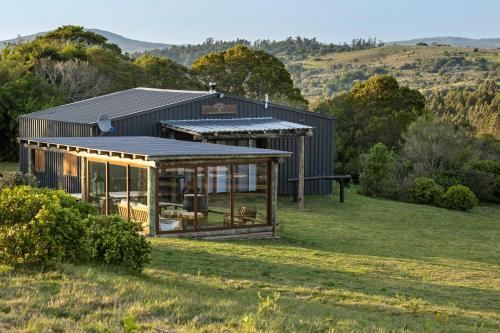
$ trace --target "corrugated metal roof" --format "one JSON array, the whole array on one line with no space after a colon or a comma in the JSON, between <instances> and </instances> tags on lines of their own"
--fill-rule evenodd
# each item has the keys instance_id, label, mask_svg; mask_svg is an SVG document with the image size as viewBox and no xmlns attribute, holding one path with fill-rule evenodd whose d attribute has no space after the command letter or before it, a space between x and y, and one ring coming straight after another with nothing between
<instances>
[{"instance_id":1,"label":"corrugated metal roof","mask_svg":"<svg viewBox=\"0 0 500 333\"><path fill-rule=\"evenodd\" d=\"M264 118L244 118L222 119L208 119L186 120L169 120L161 121L161 124L168 126L170 128L182 131L194 132L201 134L221 133L256 132L279 131L291 131L300 129L309 130L313 127L296 123L281 120L270 117L266 117Z\"/></svg>"},{"instance_id":2,"label":"corrugated metal roof","mask_svg":"<svg viewBox=\"0 0 500 333\"><path fill-rule=\"evenodd\" d=\"M77 123L92 124L96 123L99 115L105 114L111 119L119 118L125 116L146 111L195 99L211 95L216 95L216 93L205 91L191 91L144 88L134 88L84 100L47 109L23 115L20 117L39 119Z\"/></svg>"},{"instance_id":3,"label":"corrugated metal roof","mask_svg":"<svg viewBox=\"0 0 500 333\"><path fill-rule=\"evenodd\" d=\"M199 157L215 159L222 157L233 156L243 157L256 155L264 157L287 157L291 155L291 152L267 149L254 148L195 142L144 136L110 136L106 137L56 137L22 138L21 143L39 143L87 149L105 152L111 152L144 156L150 159L159 159L164 158L169 159L178 157L195 159Z\"/></svg>"}]
</instances>

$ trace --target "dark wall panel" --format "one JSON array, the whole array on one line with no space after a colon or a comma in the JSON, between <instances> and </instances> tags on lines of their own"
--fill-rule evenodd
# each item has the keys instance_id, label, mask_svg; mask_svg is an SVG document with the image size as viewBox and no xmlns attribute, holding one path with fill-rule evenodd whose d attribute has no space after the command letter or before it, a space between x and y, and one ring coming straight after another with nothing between
<instances>
[{"instance_id":1,"label":"dark wall panel","mask_svg":"<svg viewBox=\"0 0 500 333\"><path fill-rule=\"evenodd\" d=\"M314 135L305 139L305 176L333 175L333 128L334 122L331 118L316 114L295 109L273 105L266 108L263 103L235 97L210 97L204 99L129 116L125 118L111 121L115 130L105 135L128 136L160 136L159 125L160 120L196 119L264 117L270 117L303 124L314 127ZM101 135L95 126L21 118L20 123L20 137L55 136L92 136ZM285 195L293 193L293 184L286 180L298 177L297 156L298 138L277 138L272 140L272 149L290 151L294 153L290 158L286 159L279 167L280 176L278 190L279 195ZM237 104L237 114L213 115L201 115L202 105L218 103ZM332 190L331 181L306 182L305 189L306 194L329 194ZM61 183L61 177L57 167L45 176L41 176L43 186L55 187ZM21 170L26 171L27 165L26 148L20 147L21 161ZM80 184L78 180L74 181L70 179L63 182L68 189L79 190ZM51 163L62 166L62 158L55 155Z\"/></svg>"}]
</instances>

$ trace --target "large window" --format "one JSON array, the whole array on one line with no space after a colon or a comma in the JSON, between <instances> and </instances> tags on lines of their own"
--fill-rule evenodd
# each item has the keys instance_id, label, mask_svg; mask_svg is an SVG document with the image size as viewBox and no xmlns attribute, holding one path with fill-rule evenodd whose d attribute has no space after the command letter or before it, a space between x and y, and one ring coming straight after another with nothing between
<instances>
[{"instance_id":1,"label":"large window","mask_svg":"<svg viewBox=\"0 0 500 333\"><path fill-rule=\"evenodd\" d=\"M219 228L245 227L268 224L268 190L268 164L216 165L200 166L196 168L168 167L159 170L159 232L193 231Z\"/></svg>"},{"instance_id":2,"label":"large window","mask_svg":"<svg viewBox=\"0 0 500 333\"><path fill-rule=\"evenodd\" d=\"M89 202L93 204L102 214L106 214L106 163L90 161L88 163L88 192Z\"/></svg>"},{"instance_id":3,"label":"large window","mask_svg":"<svg viewBox=\"0 0 500 333\"><path fill-rule=\"evenodd\" d=\"M108 196L109 202L109 214L118 214L121 212L119 210L122 206L124 210L123 212L125 216L123 217L127 217L126 213L127 205L127 186L126 173L127 169L126 166L120 165L109 164L109 192Z\"/></svg>"}]
</instances>

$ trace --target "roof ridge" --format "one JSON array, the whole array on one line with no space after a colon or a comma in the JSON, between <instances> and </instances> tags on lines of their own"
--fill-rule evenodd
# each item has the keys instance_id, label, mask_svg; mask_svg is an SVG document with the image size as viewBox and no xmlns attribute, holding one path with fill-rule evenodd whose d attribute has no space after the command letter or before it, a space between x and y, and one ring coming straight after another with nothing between
<instances>
[{"instance_id":1,"label":"roof ridge","mask_svg":"<svg viewBox=\"0 0 500 333\"><path fill-rule=\"evenodd\" d=\"M81 104L79 103L85 102L103 97L125 92L126 91L133 90L136 88L129 88L131 89L127 89L114 92L89 98L78 101L63 104L32 112L20 115L20 117L23 117L28 116L33 113L43 112L65 106L72 105Z\"/></svg>"},{"instance_id":2,"label":"roof ridge","mask_svg":"<svg viewBox=\"0 0 500 333\"><path fill-rule=\"evenodd\" d=\"M231 121L252 120L269 120L273 119L274 120L279 120L273 117L247 117L245 118L214 118L194 119L188 119L168 120L163 120L160 122L191 122L210 121Z\"/></svg>"},{"instance_id":3,"label":"roof ridge","mask_svg":"<svg viewBox=\"0 0 500 333\"><path fill-rule=\"evenodd\" d=\"M137 87L135 88L131 88L134 90L148 90L157 91L174 92L193 93L199 93L210 94L214 94L214 92L206 91L198 90L200 91L195 90L191 90L173 89L153 88L149 87Z\"/></svg>"}]
</instances>

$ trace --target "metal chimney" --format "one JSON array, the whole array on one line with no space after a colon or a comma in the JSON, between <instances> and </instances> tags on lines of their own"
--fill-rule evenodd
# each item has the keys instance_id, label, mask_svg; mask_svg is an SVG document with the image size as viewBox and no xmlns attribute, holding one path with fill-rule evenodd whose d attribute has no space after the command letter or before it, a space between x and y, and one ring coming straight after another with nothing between
<instances>
[{"instance_id":1,"label":"metal chimney","mask_svg":"<svg viewBox=\"0 0 500 333\"><path fill-rule=\"evenodd\" d=\"M216 92L216 82L214 81L210 81L209 84L209 92L214 93Z\"/></svg>"}]
</instances>

